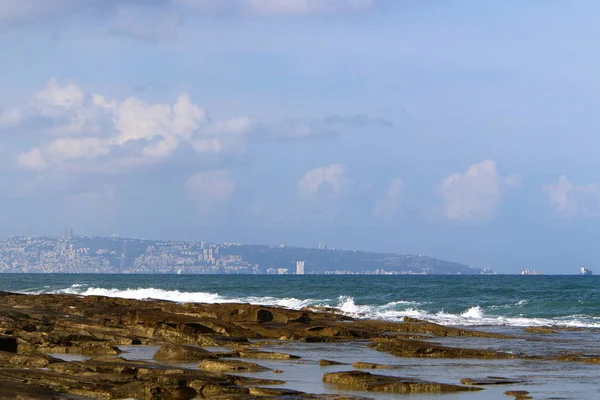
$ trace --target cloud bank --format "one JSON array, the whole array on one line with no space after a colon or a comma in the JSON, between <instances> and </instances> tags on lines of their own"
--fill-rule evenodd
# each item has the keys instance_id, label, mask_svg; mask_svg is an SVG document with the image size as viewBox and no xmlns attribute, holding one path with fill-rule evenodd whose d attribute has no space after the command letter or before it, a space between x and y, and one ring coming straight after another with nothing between
<instances>
[{"instance_id":1,"label":"cloud bank","mask_svg":"<svg viewBox=\"0 0 600 400\"><path fill-rule=\"evenodd\" d=\"M506 177L501 176L498 172L495 162L490 160L470 165L465 173L456 173L444 179L438 188L439 194L443 201L443 214L449 220L469 222L482 222L492 220L496 215L497 210L506 189L521 185L521 178L517 175Z\"/></svg>"}]
</instances>

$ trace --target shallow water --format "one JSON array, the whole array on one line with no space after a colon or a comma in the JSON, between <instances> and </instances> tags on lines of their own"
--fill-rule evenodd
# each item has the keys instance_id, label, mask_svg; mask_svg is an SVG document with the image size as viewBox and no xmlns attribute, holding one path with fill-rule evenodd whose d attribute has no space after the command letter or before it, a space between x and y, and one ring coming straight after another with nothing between
<instances>
[{"instance_id":1,"label":"shallow water","mask_svg":"<svg viewBox=\"0 0 600 400\"><path fill-rule=\"evenodd\" d=\"M420 394L402 395L414 399L509 399L503 393L508 390L528 390L535 399L557 398L570 399L587 399L600 398L600 386L596 383L600 372L600 365L590 365L579 363L559 363L551 361L525 360L466 360L414 358L401 358L366 347L366 342L310 344L299 342L283 342L275 341L262 347L263 351L278 351L300 356L300 360L263 360L243 359L246 361L255 362L268 368L282 370L283 373L276 374L271 371L236 374L260 378L285 380L286 384L278 386L310 393L326 393L359 395L376 399L389 399L401 397L396 394L351 391L322 383L323 373L354 370L350 364L357 361L369 362L395 366L393 370L381 369L367 371L376 374L414 378L458 385L462 378L483 378L489 376L501 376L507 378L525 380L522 384L486 386L484 391L453 394ZM121 346L124 359L151 361L157 346ZM349 364L323 367L317 363L321 358ZM173 363L179 366L197 370L197 363ZM223 348L204 347L212 351L221 351ZM510 340L510 344L519 342Z\"/></svg>"}]
</instances>

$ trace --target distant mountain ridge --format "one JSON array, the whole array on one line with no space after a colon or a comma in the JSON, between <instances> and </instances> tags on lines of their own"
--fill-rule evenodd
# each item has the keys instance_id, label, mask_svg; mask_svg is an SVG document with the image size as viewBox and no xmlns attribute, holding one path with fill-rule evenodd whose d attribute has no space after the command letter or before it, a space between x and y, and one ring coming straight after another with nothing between
<instances>
[{"instance_id":1,"label":"distant mountain ridge","mask_svg":"<svg viewBox=\"0 0 600 400\"><path fill-rule=\"evenodd\" d=\"M322 273L328 272L367 273L379 272L384 273L429 274L480 274L493 273L488 269L483 269L454 262L441 260L421 255L366 252L353 250L323 249L257 245L237 245L225 247L224 251L232 255L238 255L249 262L272 268L288 268L290 272L294 270L296 261L301 260L305 262L307 272Z\"/></svg>"},{"instance_id":2,"label":"distant mountain ridge","mask_svg":"<svg viewBox=\"0 0 600 400\"><path fill-rule=\"evenodd\" d=\"M422 255L415 255L367 252L352 250L305 248L287 246L249 245L229 243L219 244L203 242L141 239L113 237L73 237L71 232L64 237L18 237L0 238L0 272L115 273L152 273L207 274L296 274L296 262L304 262L301 272L309 274L484 274L493 272L458 263L436 259Z\"/></svg>"}]
</instances>

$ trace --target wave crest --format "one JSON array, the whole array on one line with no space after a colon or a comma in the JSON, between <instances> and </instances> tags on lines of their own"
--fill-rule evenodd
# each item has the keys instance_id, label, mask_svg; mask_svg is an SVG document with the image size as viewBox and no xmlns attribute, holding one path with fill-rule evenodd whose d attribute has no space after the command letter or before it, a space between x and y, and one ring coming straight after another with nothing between
<instances>
[{"instance_id":1,"label":"wave crest","mask_svg":"<svg viewBox=\"0 0 600 400\"><path fill-rule=\"evenodd\" d=\"M551 325L575 327L600 328L600 317L596 317L584 315L575 315L556 318L538 318L519 316L495 315L489 311L497 312L502 309L506 310L515 307L522 307L527 304L527 300L521 300L516 303L483 307L476 305L457 313L449 313L442 311L435 312L424 309L429 303L399 300L380 305L358 304L352 296L341 296L336 299L300 299L292 297L285 298L252 296L244 297L231 297L223 296L217 293L203 292L187 292L175 290L167 290L155 288L132 288L124 289L92 287L82 284L75 284L67 288L51 291L43 290L27 291L28 294L50 293L59 294L72 294L86 296L103 296L142 300L155 299L172 301L182 303L246 303L269 306L278 306L293 309L300 309L306 307L331 307L339 309L341 313L352 317L396 321L406 317L411 317L451 326L546 326Z\"/></svg>"}]
</instances>

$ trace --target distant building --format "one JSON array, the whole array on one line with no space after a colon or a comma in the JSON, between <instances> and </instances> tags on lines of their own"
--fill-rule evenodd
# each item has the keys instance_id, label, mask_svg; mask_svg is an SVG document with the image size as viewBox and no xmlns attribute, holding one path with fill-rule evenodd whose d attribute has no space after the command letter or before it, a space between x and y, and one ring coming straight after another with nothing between
<instances>
[{"instance_id":1,"label":"distant building","mask_svg":"<svg viewBox=\"0 0 600 400\"><path fill-rule=\"evenodd\" d=\"M319 243L318 248L321 250L325 250L327 249L327 245L323 243Z\"/></svg>"},{"instance_id":2,"label":"distant building","mask_svg":"<svg viewBox=\"0 0 600 400\"><path fill-rule=\"evenodd\" d=\"M280 275L284 275L288 273L288 269L286 268L278 268L277 270L277 274Z\"/></svg>"},{"instance_id":3,"label":"distant building","mask_svg":"<svg viewBox=\"0 0 600 400\"><path fill-rule=\"evenodd\" d=\"M65 232L64 237L66 239L73 239L74 235L73 234L73 229L71 228L65 228Z\"/></svg>"},{"instance_id":4,"label":"distant building","mask_svg":"<svg viewBox=\"0 0 600 400\"><path fill-rule=\"evenodd\" d=\"M296 275L304 275L304 268L305 262L303 261L297 261L296 264Z\"/></svg>"}]
</instances>

